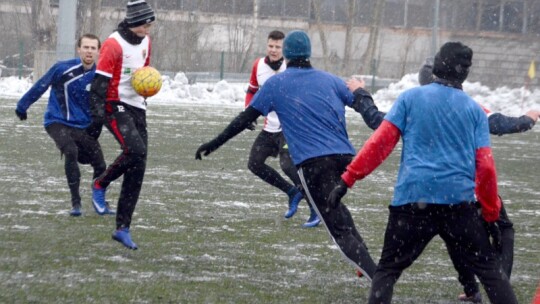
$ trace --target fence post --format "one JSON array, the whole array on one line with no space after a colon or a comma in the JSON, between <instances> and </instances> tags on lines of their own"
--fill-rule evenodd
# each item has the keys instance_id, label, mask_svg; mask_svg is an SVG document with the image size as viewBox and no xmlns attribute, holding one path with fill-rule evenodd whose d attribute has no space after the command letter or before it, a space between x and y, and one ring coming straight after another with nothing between
<instances>
[{"instance_id":1,"label":"fence post","mask_svg":"<svg viewBox=\"0 0 540 304\"><path fill-rule=\"evenodd\" d=\"M224 51L221 52L221 56L220 73L220 80L223 80L224 76Z\"/></svg>"}]
</instances>

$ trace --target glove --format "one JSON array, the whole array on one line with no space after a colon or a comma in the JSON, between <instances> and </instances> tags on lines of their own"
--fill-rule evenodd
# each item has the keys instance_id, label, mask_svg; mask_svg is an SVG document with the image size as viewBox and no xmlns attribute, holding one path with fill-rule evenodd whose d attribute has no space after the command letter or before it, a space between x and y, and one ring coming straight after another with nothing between
<instances>
[{"instance_id":1,"label":"glove","mask_svg":"<svg viewBox=\"0 0 540 304\"><path fill-rule=\"evenodd\" d=\"M486 222L484 222L484 224L489 236L491 237L491 242L493 247L499 252L501 251L501 233L498 224L495 222L490 223Z\"/></svg>"},{"instance_id":2,"label":"glove","mask_svg":"<svg viewBox=\"0 0 540 304\"><path fill-rule=\"evenodd\" d=\"M203 144L198 148L196 152L195 159L200 160L202 159L201 154L202 152L204 156L207 156L214 151L218 149L220 145L218 144L216 140L212 140L212 141Z\"/></svg>"},{"instance_id":3,"label":"glove","mask_svg":"<svg viewBox=\"0 0 540 304\"><path fill-rule=\"evenodd\" d=\"M15 108L15 112L18 118L22 121L26 120L27 118L27 113L25 112L20 112L16 109Z\"/></svg>"},{"instance_id":4,"label":"glove","mask_svg":"<svg viewBox=\"0 0 540 304\"><path fill-rule=\"evenodd\" d=\"M257 120L253 121L248 127L246 127L247 129L252 131L256 129L257 124Z\"/></svg>"},{"instance_id":5,"label":"glove","mask_svg":"<svg viewBox=\"0 0 540 304\"><path fill-rule=\"evenodd\" d=\"M330 193L328 198L327 201L328 205L333 209L337 208L339 203L343 197L346 193L348 188L344 181L340 179L338 183Z\"/></svg>"}]
</instances>

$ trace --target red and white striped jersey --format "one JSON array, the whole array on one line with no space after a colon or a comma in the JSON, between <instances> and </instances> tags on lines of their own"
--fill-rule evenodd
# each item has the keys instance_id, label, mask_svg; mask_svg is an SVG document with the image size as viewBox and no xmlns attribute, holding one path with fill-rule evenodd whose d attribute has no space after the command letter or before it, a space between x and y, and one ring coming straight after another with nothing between
<instances>
[{"instance_id":1,"label":"red and white striped jersey","mask_svg":"<svg viewBox=\"0 0 540 304\"><path fill-rule=\"evenodd\" d=\"M144 98L136 93L131 85L131 76L135 70L144 66L148 66L150 62L151 44L150 39L147 35L139 45L133 45L127 42L118 32L114 32L104 41L96 69L96 73L106 76L111 78L107 92L106 101L121 101L137 108L146 109L146 103Z\"/></svg>"},{"instance_id":2,"label":"red and white striped jersey","mask_svg":"<svg viewBox=\"0 0 540 304\"><path fill-rule=\"evenodd\" d=\"M284 71L286 68L285 62L283 62L278 70L274 71L269 65L265 63L265 58L264 57L257 59L254 63L251 75L248 91L246 95L245 106L247 107L255 94L271 76ZM282 131L280 123L276 113L272 111L266 117L264 123L263 129L268 132L274 133Z\"/></svg>"}]
</instances>

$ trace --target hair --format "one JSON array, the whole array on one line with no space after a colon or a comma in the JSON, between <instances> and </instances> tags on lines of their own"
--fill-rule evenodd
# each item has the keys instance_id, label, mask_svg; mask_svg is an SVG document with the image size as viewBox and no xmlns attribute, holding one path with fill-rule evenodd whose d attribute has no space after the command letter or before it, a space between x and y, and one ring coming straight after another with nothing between
<instances>
[{"instance_id":1,"label":"hair","mask_svg":"<svg viewBox=\"0 0 540 304\"><path fill-rule=\"evenodd\" d=\"M275 31L270 32L268 36L268 39L277 40L283 40L285 38L285 34L282 32L277 30L273 30Z\"/></svg>"},{"instance_id":2,"label":"hair","mask_svg":"<svg viewBox=\"0 0 540 304\"><path fill-rule=\"evenodd\" d=\"M80 37L77 42L77 47L81 47L82 41L83 38L87 38L93 40L97 40L98 42L98 49L102 48L101 47L101 42L99 38L95 35L93 34L87 33L81 36Z\"/></svg>"}]
</instances>

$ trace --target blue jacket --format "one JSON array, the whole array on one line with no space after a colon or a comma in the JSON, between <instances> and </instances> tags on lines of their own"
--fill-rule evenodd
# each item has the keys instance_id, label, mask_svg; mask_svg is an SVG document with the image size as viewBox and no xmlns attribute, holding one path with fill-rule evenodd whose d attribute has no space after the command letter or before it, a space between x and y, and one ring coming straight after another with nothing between
<instances>
[{"instance_id":1,"label":"blue jacket","mask_svg":"<svg viewBox=\"0 0 540 304\"><path fill-rule=\"evenodd\" d=\"M95 73L95 65L89 70L85 71L80 58L76 58L58 62L50 68L46 74L36 82L28 92L21 98L17 104L17 111L25 113L30 106L34 103L52 86L47 107L44 116L44 125L45 127L53 123L58 123L77 128L84 129L90 125L91 121L89 106L89 91L90 85Z\"/></svg>"},{"instance_id":2,"label":"blue jacket","mask_svg":"<svg viewBox=\"0 0 540 304\"><path fill-rule=\"evenodd\" d=\"M285 71L269 78L253 98L250 105L264 115L274 111L278 114L293 162L298 165L309 159L324 156L338 154L354 155L356 152L349 140L346 128L345 106L352 106L354 99L343 80L329 73L312 68L304 68L288 67Z\"/></svg>"}]
</instances>

